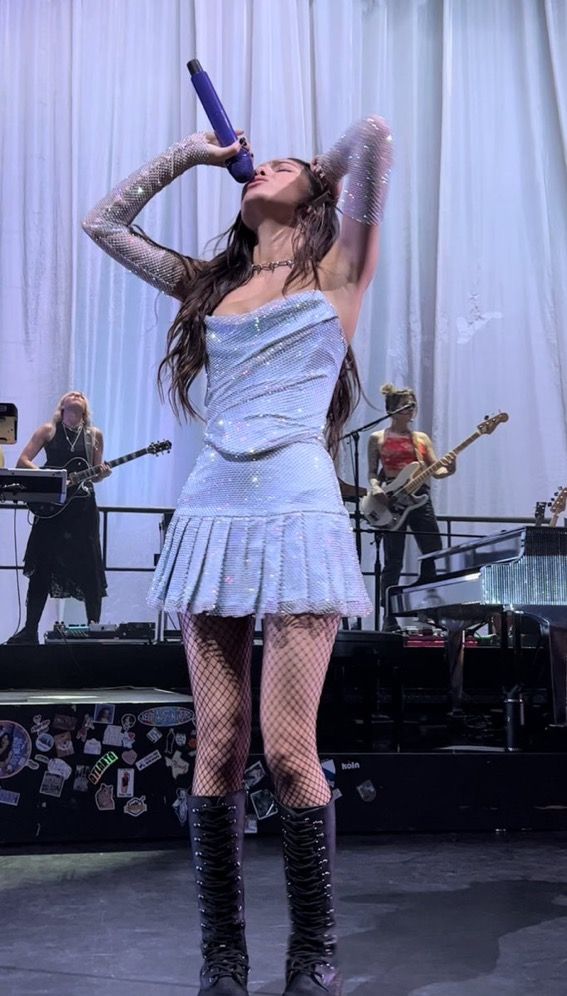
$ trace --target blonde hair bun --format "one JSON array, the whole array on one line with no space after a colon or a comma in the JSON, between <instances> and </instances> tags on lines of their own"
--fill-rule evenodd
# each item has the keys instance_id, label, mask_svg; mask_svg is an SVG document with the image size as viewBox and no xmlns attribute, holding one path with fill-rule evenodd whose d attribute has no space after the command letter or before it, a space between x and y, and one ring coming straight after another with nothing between
<instances>
[{"instance_id":1,"label":"blonde hair bun","mask_svg":"<svg viewBox=\"0 0 567 996\"><path fill-rule=\"evenodd\" d=\"M395 411L400 406L409 399L417 404L416 394L413 388L409 387L397 387L390 383L387 383L381 386L381 392L385 397L385 407L387 412Z\"/></svg>"}]
</instances>

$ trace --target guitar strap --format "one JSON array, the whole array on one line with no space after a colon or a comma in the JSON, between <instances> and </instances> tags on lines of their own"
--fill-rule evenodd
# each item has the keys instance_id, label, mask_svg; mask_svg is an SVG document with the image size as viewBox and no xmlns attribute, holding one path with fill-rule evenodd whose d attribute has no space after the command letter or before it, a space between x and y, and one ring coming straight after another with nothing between
<instances>
[{"instance_id":1,"label":"guitar strap","mask_svg":"<svg viewBox=\"0 0 567 996\"><path fill-rule=\"evenodd\" d=\"M86 459L89 466L93 466L94 441L94 433L91 427L89 426L85 428L84 433Z\"/></svg>"}]
</instances>

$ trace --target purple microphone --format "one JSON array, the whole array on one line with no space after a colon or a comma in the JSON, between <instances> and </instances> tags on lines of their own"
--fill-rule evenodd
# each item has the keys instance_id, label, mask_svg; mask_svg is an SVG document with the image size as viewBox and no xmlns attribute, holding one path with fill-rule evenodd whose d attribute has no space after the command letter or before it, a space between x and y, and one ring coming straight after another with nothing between
<instances>
[{"instance_id":1,"label":"purple microphone","mask_svg":"<svg viewBox=\"0 0 567 996\"><path fill-rule=\"evenodd\" d=\"M194 59L186 63L194 87L219 142L223 146L228 146L237 141L238 137L232 125L209 77L198 60ZM242 149L237 155L228 160L225 164L234 179L240 183L246 183L253 178L255 171L251 155L246 149Z\"/></svg>"}]
</instances>

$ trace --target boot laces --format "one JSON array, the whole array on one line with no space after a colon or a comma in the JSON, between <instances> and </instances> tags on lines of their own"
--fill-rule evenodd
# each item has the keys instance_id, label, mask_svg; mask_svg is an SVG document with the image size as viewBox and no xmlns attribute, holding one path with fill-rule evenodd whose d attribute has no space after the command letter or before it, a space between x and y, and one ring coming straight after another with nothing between
<instances>
[{"instance_id":1,"label":"boot laces","mask_svg":"<svg viewBox=\"0 0 567 996\"><path fill-rule=\"evenodd\" d=\"M222 945L210 944L205 955L205 967L208 974L216 979L223 977L230 977L236 981L244 987L246 986L248 971L248 959L244 953Z\"/></svg>"},{"instance_id":2,"label":"boot laces","mask_svg":"<svg viewBox=\"0 0 567 996\"><path fill-rule=\"evenodd\" d=\"M329 991L325 983L322 969L326 968L333 970L334 966L329 961L323 961L320 957L316 960L313 951L303 950L296 950L288 959L286 975L286 980L288 985L297 975L303 975L308 977L320 987L322 992L327 992Z\"/></svg>"}]
</instances>

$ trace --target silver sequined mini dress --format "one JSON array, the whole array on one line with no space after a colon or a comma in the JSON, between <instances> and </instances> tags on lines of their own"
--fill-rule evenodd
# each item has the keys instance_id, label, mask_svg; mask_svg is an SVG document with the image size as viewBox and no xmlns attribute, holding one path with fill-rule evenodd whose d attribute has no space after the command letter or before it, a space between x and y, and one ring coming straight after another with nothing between
<instances>
[{"instance_id":1,"label":"silver sequined mini dress","mask_svg":"<svg viewBox=\"0 0 567 996\"><path fill-rule=\"evenodd\" d=\"M333 463L324 445L323 432L327 412L347 347L336 311L321 291L305 291L278 299L246 314L206 318L208 366L207 421L204 446L184 487L160 557L149 596L150 604L171 610L232 616L298 613L366 615L371 609L357 558L349 517L343 505Z\"/></svg>"}]
</instances>

